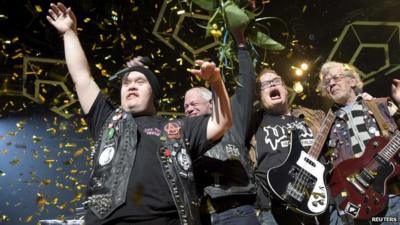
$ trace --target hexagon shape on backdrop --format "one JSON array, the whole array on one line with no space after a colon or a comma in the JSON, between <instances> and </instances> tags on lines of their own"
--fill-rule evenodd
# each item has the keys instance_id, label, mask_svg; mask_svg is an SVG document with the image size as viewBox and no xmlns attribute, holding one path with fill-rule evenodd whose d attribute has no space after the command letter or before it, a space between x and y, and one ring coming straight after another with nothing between
<instances>
[{"instance_id":1,"label":"hexagon shape on backdrop","mask_svg":"<svg viewBox=\"0 0 400 225\"><path fill-rule=\"evenodd\" d=\"M218 46L218 41L213 39L212 37L206 38L201 38L204 36L205 32L201 34L193 33L199 31L198 27L191 27L196 25L196 21L208 21L211 16L194 13L189 13L185 11L182 13L177 13L181 10L186 10L179 7L183 6L175 0L172 1L164 0L163 4L161 8L152 33L161 41L169 47L174 50L180 51L180 56L193 65L196 58L205 58L208 50Z\"/></svg>"},{"instance_id":2,"label":"hexagon shape on backdrop","mask_svg":"<svg viewBox=\"0 0 400 225\"><path fill-rule=\"evenodd\" d=\"M51 106L50 110L65 118L70 118L73 114L67 108L74 104L77 100L69 89L66 83L69 79L68 76L68 72L65 72L65 61L63 60L35 57L25 57L23 64L22 89L21 91L23 96L32 100L40 104L47 103Z\"/></svg>"},{"instance_id":3,"label":"hexagon shape on backdrop","mask_svg":"<svg viewBox=\"0 0 400 225\"><path fill-rule=\"evenodd\" d=\"M400 22L388 22L366 21L357 21L345 26L335 45L328 56L328 61L337 61L351 64L356 66L361 72L361 78L366 86L382 79L386 80L386 76L389 77L400 71L400 35L399 37Z\"/></svg>"}]
</instances>

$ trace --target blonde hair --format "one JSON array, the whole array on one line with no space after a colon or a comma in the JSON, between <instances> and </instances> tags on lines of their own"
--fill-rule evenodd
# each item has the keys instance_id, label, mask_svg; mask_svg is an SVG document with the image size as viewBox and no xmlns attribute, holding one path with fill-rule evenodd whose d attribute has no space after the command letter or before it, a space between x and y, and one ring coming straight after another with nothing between
<instances>
[{"instance_id":1,"label":"blonde hair","mask_svg":"<svg viewBox=\"0 0 400 225\"><path fill-rule=\"evenodd\" d=\"M323 85L323 81L324 77L331 73L330 72L331 68L341 67L343 68L345 73L344 76L350 77L355 79L356 81L356 85L354 89L355 94L357 95L361 93L362 93L363 86L363 82L361 80L360 75L360 71L354 66L349 64L337 62L335 61L328 61L323 64L319 75L320 79L319 83L318 88L322 93L323 95L327 95L327 89L328 88Z\"/></svg>"}]
</instances>

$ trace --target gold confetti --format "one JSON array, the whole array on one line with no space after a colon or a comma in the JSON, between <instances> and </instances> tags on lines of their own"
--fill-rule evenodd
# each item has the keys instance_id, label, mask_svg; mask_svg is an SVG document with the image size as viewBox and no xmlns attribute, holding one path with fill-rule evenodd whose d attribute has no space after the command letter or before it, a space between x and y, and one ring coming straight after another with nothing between
<instances>
[{"instance_id":1,"label":"gold confetti","mask_svg":"<svg viewBox=\"0 0 400 225\"><path fill-rule=\"evenodd\" d=\"M66 206L66 203L62 203L62 204L57 206L57 208L62 209L60 210L64 210Z\"/></svg>"},{"instance_id":2,"label":"gold confetti","mask_svg":"<svg viewBox=\"0 0 400 225\"><path fill-rule=\"evenodd\" d=\"M85 149L86 148L81 148L77 150L76 150L73 155L73 157L76 157L74 158L78 157L84 153Z\"/></svg>"},{"instance_id":3,"label":"gold confetti","mask_svg":"<svg viewBox=\"0 0 400 225\"><path fill-rule=\"evenodd\" d=\"M61 124L60 122L59 130L64 131L65 131L69 128L68 127L66 122L62 122Z\"/></svg>"},{"instance_id":4,"label":"gold confetti","mask_svg":"<svg viewBox=\"0 0 400 225\"><path fill-rule=\"evenodd\" d=\"M17 132L7 132L7 135L10 136L16 136Z\"/></svg>"},{"instance_id":5,"label":"gold confetti","mask_svg":"<svg viewBox=\"0 0 400 225\"><path fill-rule=\"evenodd\" d=\"M40 5L35 5L35 10L39 13L43 12L43 11Z\"/></svg>"},{"instance_id":6,"label":"gold confetti","mask_svg":"<svg viewBox=\"0 0 400 225\"><path fill-rule=\"evenodd\" d=\"M82 127L78 128L75 132L77 133L81 133L85 132L88 128L89 127Z\"/></svg>"},{"instance_id":7,"label":"gold confetti","mask_svg":"<svg viewBox=\"0 0 400 225\"><path fill-rule=\"evenodd\" d=\"M96 65L95 63L96 68L98 68L100 70L104 69L103 68L102 64L101 63L97 63Z\"/></svg>"},{"instance_id":8,"label":"gold confetti","mask_svg":"<svg viewBox=\"0 0 400 225\"><path fill-rule=\"evenodd\" d=\"M4 149L1 151L2 155L7 155L9 151L8 149Z\"/></svg>"},{"instance_id":9,"label":"gold confetti","mask_svg":"<svg viewBox=\"0 0 400 225\"><path fill-rule=\"evenodd\" d=\"M29 216L25 219L25 223L26 222L28 223L32 221L33 216L31 215Z\"/></svg>"},{"instance_id":10,"label":"gold confetti","mask_svg":"<svg viewBox=\"0 0 400 225\"><path fill-rule=\"evenodd\" d=\"M51 135L55 135L57 132L58 131L54 128L49 128L45 130L51 134Z\"/></svg>"},{"instance_id":11,"label":"gold confetti","mask_svg":"<svg viewBox=\"0 0 400 225\"><path fill-rule=\"evenodd\" d=\"M32 137L33 144L34 143L40 142L42 138L38 136L34 135Z\"/></svg>"},{"instance_id":12,"label":"gold confetti","mask_svg":"<svg viewBox=\"0 0 400 225\"><path fill-rule=\"evenodd\" d=\"M21 162L20 161L19 159L15 159L9 162L11 163L9 164L13 165L17 165Z\"/></svg>"},{"instance_id":13,"label":"gold confetti","mask_svg":"<svg viewBox=\"0 0 400 225\"><path fill-rule=\"evenodd\" d=\"M85 18L83 21L85 22L83 23L87 23L91 21L91 18L87 18L89 17Z\"/></svg>"},{"instance_id":14,"label":"gold confetti","mask_svg":"<svg viewBox=\"0 0 400 225\"><path fill-rule=\"evenodd\" d=\"M11 221L9 217L6 215L0 215L0 221L5 222L10 222Z\"/></svg>"},{"instance_id":15,"label":"gold confetti","mask_svg":"<svg viewBox=\"0 0 400 225\"><path fill-rule=\"evenodd\" d=\"M65 147L68 148L72 148L77 146L77 144L75 143L69 143L69 142L65 144Z\"/></svg>"},{"instance_id":16,"label":"gold confetti","mask_svg":"<svg viewBox=\"0 0 400 225\"><path fill-rule=\"evenodd\" d=\"M48 146L41 146L42 149L43 147L43 152L45 153L49 153L50 152L50 148L49 150Z\"/></svg>"},{"instance_id":17,"label":"gold confetti","mask_svg":"<svg viewBox=\"0 0 400 225\"><path fill-rule=\"evenodd\" d=\"M32 153L32 157L35 159L38 159L39 157L39 153L37 151L33 151Z\"/></svg>"},{"instance_id":18,"label":"gold confetti","mask_svg":"<svg viewBox=\"0 0 400 225\"><path fill-rule=\"evenodd\" d=\"M40 184L41 185L46 186L52 183L52 180L50 179L45 179L41 181Z\"/></svg>"},{"instance_id":19,"label":"gold confetti","mask_svg":"<svg viewBox=\"0 0 400 225\"><path fill-rule=\"evenodd\" d=\"M42 208L46 205L49 205L49 203L46 199L43 194L39 193L37 193L37 197L36 202L39 207Z\"/></svg>"},{"instance_id":20,"label":"gold confetti","mask_svg":"<svg viewBox=\"0 0 400 225\"><path fill-rule=\"evenodd\" d=\"M54 205L56 205L58 202L58 198L56 197L50 202Z\"/></svg>"},{"instance_id":21,"label":"gold confetti","mask_svg":"<svg viewBox=\"0 0 400 225\"><path fill-rule=\"evenodd\" d=\"M51 166L57 161L53 159L48 159L46 160L45 161L45 162L48 166L49 168L53 167Z\"/></svg>"},{"instance_id":22,"label":"gold confetti","mask_svg":"<svg viewBox=\"0 0 400 225\"><path fill-rule=\"evenodd\" d=\"M131 39L133 40L137 40L137 36L136 35L130 34Z\"/></svg>"},{"instance_id":23,"label":"gold confetti","mask_svg":"<svg viewBox=\"0 0 400 225\"><path fill-rule=\"evenodd\" d=\"M20 121L16 123L16 126L18 130L22 130L26 124L26 122L24 121Z\"/></svg>"},{"instance_id":24,"label":"gold confetti","mask_svg":"<svg viewBox=\"0 0 400 225\"><path fill-rule=\"evenodd\" d=\"M65 185L56 181L56 187L58 187L60 189L64 189L65 187L63 186Z\"/></svg>"},{"instance_id":25,"label":"gold confetti","mask_svg":"<svg viewBox=\"0 0 400 225\"><path fill-rule=\"evenodd\" d=\"M82 195L79 191L70 202L71 203L79 202L81 199Z\"/></svg>"},{"instance_id":26,"label":"gold confetti","mask_svg":"<svg viewBox=\"0 0 400 225\"><path fill-rule=\"evenodd\" d=\"M69 160L64 161L64 165L69 166L67 165L72 165L74 161L73 159L69 159Z\"/></svg>"}]
</instances>

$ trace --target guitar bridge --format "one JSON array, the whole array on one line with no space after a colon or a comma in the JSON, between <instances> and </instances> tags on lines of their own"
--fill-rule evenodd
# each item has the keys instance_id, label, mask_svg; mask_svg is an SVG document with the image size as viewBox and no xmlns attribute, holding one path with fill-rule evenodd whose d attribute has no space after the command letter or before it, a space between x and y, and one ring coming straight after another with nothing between
<instances>
[{"instance_id":1,"label":"guitar bridge","mask_svg":"<svg viewBox=\"0 0 400 225\"><path fill-rule=\"evenodd\" d=\"M369 186L369 183L362 178L358 173L355 177L356 180L360 183L366 188L370 187Z\"/></svg>"},{"instance_id":2,"label":"guitar bridge","mask_svg":"<svg viewBox=\"0 0 400 225\"><path fill-rule=\"evenodd\" d=\"M304 194L300 191L295 188L292 184L293 183L289 183L287 187L287 191L286 192L289 196L293 198L299 202L301 202L303 200L304 196Z\"/></svg>"},{"instance_id":3,"label":"guitar bridge","mask_svg":"<svg viewBox=\"0 0 400 225\"><path fill-rule=\"evenodd\" d=\"M365 194L366 193L364 188L363 188L358 184L357 180L353 177L347 177L347 179L346 177L347 181L351 183L361 194Z\"/></svg>"}]
</instances>

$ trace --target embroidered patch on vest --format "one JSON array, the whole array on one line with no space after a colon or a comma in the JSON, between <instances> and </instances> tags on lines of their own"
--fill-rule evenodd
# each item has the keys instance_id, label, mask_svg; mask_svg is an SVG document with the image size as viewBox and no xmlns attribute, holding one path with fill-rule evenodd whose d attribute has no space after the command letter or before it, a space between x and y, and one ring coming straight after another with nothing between
<instances>
[{"instance_id":1,"label":"embroidered patch on vest","mask_svg":"<svg viewBox=\"0 0 400 225\"><path fill-rule=\"evenodd\" d=\"M180 166L186 171L191 167L191 163L190 156L187 154L186 149L181 149L181 150L177 155L177 159L179 163Z\"/></svg>"},{"instance_id":2,"label":"embroidered patch on vest","mask_svg":"<svg viewBox=\"0 0 400 225\"><path fill-rule=\"evenodd\" d=\"M226 146L225 144L225 149L227 153L229 156L229 158L233 158L231 157L238 158L240 155L239 148L236 146L231 144L227 144Z\"/></svg>"},{"instance_id":3,"label":"embroidered patch on vest","mask_svg":"<svg viewBox=\"0 0 400 225\"><path fill-rule=\"evenodd\" d=\"M180 139L182 136L182 130L180 124L176 122L169 122L164 128L167 134L167 137L170 139Z\"/></svg>"},{"instance_id":4,"label":"embroidered patch on vest","mask_svg":"<svg viewBox=\"0 0 400 225\"><path fill-rule=\"evenodd\" d=\"M99 158L99 162L100 166L102 166L106 165L111 162L114 156L115 152L115 148L112 146L108 146L110 147L106 147L101 153Z\"/></svg>"}]
</instances>

